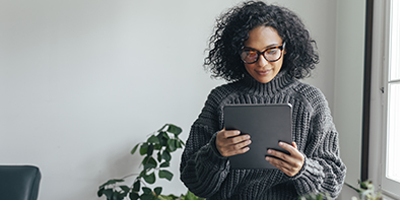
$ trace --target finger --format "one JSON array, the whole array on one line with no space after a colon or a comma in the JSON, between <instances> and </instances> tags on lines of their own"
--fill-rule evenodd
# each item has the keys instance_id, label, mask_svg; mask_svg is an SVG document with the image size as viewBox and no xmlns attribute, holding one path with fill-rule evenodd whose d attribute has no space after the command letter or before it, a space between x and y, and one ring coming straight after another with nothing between
<instances>
[{"instance_id":1,"label":"finger","mask_svg":"<svg viewBox=\"0 0 400 200\"><path fill-rule=\"evenodd\" d=\"M292 146L296 149L298 149L297 144L297 143L293 141L292 144Z\"/></svg>"},{"instance_id":2,"label":"finger","mask_svg":"<svg viewBox=\"0 0 400 200\"><path fill-rule=\"evenodd\" d=\"M238 130L226 130L225 128L221 131L220 132L224 139L225 138L233 137L239 135L240 135L240 131Z\"/></svg>"},{"instance_id":3,"label":"finger","mask_svg":"<svg viewBox=\"0 0 400 200\"><path fill-rule=\"evenodd\" d=\"M250 136L248 135L239 135L241 136L237 136L229 138L227 142L231 144L236 144L244 142L250 139Z\"/></svg>"},{"instance_id":4,"label":"finger","mask_svg":"<svg viewBox=\"0 0 400 200\"><path fill-rule=\"evenodd\" d=\"M248 135L244 135L236 136L229 138L224 138L225 136L225 132L228 132L223 129L218 134L222 136L217 135L216 146L218 150L221 155L226 157L247 152L249 149L247 146L252 142L249 140L250 136Z\"/></svg>"},{"instance_id":5,"label":"finger","mask_svg":"<svg viewBox=\"0 0 400 200\"><path fill-rule=\"evenodd\" d=\"M269 164L271 164L289 176L293 176L297 174L300 171L301 167L295 167L284 161L273 157L268 157L265 159L271 163Z\"/></svg>"},{"instance_id":6,"label":"finger","mask_svg":"<svg viewBox=\"0 0 400 200\"><path fill-rule=\"evenodd\" d=\"M249 139L245 139L247 140L244 140L241 142L235 145L237 149L238 148L241 149L251 144L251 140Z\"/></svg>"},{"instance_id":7,"label":"finger","mask_svg":"<svg viewBox=\"0 0 400 200\"><path fill-rule=\"evenodd\" d=\"M283 167L289 170L300 168L302 167L303 163L303 159L302 157L298 158L293 156L294 155L289 155L283 152L270 149L266 152L272 156L277 157L276 162L281 161L285 163L279 164Z\"/></svg>"},{"instance_id":8,"label":"finger","mask_svg":"<svg viewBox=\"0 0 400 200\"><path fill-rule=\"evenodd\" d=\"M246 147L239 149L235 151L232 151L230 156L241 154L245 153L251 149L247 146Z\"/></svg>"},{"instance_id":9,"label":"finger","mask_svg":"<svg viewBox=\"0 0 400 200\"><path fill-rule=\"evenodd\" d=\"M250 149L247 145L243 144L239 144L235 145L232 145L227 148L224 148L221 154L222 155L226 157L232 156L235 155L242 154L250 150Z\"/></svg>"},{"instance_id":10,"label":"finger","mask_svg":"<svg viewBox=\"0 0 400 200\"><path fill-rule=\"evenodd\" d=\"M278 158L273 157L269 156L268 157L267 155L266 160L270 162L270 164L271 164L276 167L282 171L285 170L287 171L290 167L288 163Z\"/></svg>"},{"instance_id":11,"label":"finger","mask_svg":"<svg viewBox=\"0 0 400 200\"><path fill-rule=\"evenodd\" d=\"M286 162L290 162L289 163L293 161L294 159L294 158L290 156L292 155L289 155L280 151L269 149L268 149L267 153Z\"/></svg>"},{"instance_id":12,"label":"finger","mask_svg":"<svg viewBox=\"0 0 400 200\"><path fill-rule=\"evenodd\" d=\"M289 155L283 152L271 149L270 148L267 152L267 153L280 159L289 164L284 166L289 169L294 168L301 168L303 164L304 160L304 159L303 155L299 152L299 155L301 156L296 156L294 152ZM297 152L297 149L296 150Z\"/></svg>"},{"instance_id":13,"label":"finger","mask_svg":"<svg viewBox=\"0 0 400 200\"><path fill-rule=\"evenodd\" d=\"M292 144L292 145L286 143L280 142L279 145L286 150L289 151L290 155L288 155L282 152L278 151L275 151L271 150L275 153L273 155L282 159L289 163L292 166L296 167L296 168L303 165L304 161L304 156L297 148L296 149L297 145L294 141Z\"/></svg>"},{"instance_id":14,"label":"finger","mask_svg":"<svg viewBox=\"0 0 400 200\"><path fill-rule=\"evenodd\" d=\"M299 152L297 148L297 144L294 145L296 146L293 146L287 143L281 142L279 142L279 146L288 151L290 154L291 155L295 157L299 158L303 157L301 153Z\"/></svg>"},{"instance_id":15,"label":"finger","mask_svg":"<svg viewBox=\"0 0 400 200\"><path fill-rule=\"evenodd\" d=\"M251 140L246 140L244 141L243 141L239 143L226 146L226 148L224 148L228 151L231 151L235 153L238 152L242 152L242 150L246 148L247 149L246 147L251 143Z\"/></svg>"},{"instance_id":16,"label":"finger","mask_svg":"<svg viewBox=\"0 0 400 200\"><path fill-rule=\"evenodd\" d=\"M232 131L226 131L225 128L223 129L222 130L218 132L216 139L216 143L220 145L224 145L223 146L227 143L227 139L231 136L229 135L236 134L240 134L240 131L239 133Z\"/></svg>"}]
</instances>

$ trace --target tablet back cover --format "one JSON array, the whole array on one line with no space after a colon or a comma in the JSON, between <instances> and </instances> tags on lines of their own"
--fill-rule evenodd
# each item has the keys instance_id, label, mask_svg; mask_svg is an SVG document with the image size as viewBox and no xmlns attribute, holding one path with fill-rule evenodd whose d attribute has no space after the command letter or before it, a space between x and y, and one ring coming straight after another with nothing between
<instances>
[{"instance_id":1,"label":"tablet back cover","mask_svg":"<svg viewBox=\"0 0 400 200\"><path fill-rule=\"evenodd\" d=\"M268 104L246 105L228 105L224 107L224 121L226 130L240 130L242 134L250 134L252 143L249 145L250 150L245 153L229 157L231 168L236 169L253 169L276 168L265 160L268 149L274 149L282 151L289 154L289 153L278 145L278 141L282 141L291 144L292 138L292 106L289 104Z\"/></svg>"}]
</instances>

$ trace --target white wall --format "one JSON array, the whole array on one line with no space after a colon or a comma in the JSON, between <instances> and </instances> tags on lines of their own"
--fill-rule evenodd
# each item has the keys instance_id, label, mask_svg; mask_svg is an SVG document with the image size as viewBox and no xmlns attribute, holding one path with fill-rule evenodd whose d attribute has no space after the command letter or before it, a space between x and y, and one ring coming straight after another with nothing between
<instances>
[{"instance_id":1,"label":"white wall","mask_svg":"<svg viewBox=\"0 0 400 200\"><path fill-rule=\"evenodd\" d=\"M366 4L365 0L337 0L337 16L336 55L335 78L335 82L334 105L335 103L334 118L335 124L339 134L341 157L347 168L347 172L345 182L355 187L358 187L358 182L361 178L361 153L362 119L363 93L364 61L365 22L365 16ZM346 186L344 186L341 194L340 199L346 200L354 196L358 197L358 193Z\"/></svg>"},{"instance_id":2,"label":"white wall","mask_svg":"<svg viewBox=\"0 0 400 200\"><path fill-rule=\"evenodd\" d=\"M284 1L274 1L280 5L285 6L297 13L309 30L312 38L317 41L318 52L320 56L320 62L312 73L311 78L305 79L303 81L316 86L322 90L328 101L332 112L334 112L334 77L335 72L336 34L336 0L300 0L302 1L288 0Z\"/></svg>"},{"instance_id":3,"label":"white wall","mask_svg":"<svg viewBox=\"0 0 400 200\"><path fill-rule=\"evenodd\" d=\"M99 185L111 178L117 178L139 171L139 157L129 155L131 148L165 123L174 123L184 128L183 139L187 138L190 126L199 113L209 91L224 81L212 80L202 67L204 52L216 18L223 10L236 4L239 0L205 0L199 1L169 0L140 1L136 0L71 0L67 1L53 0L1 0L0 17L0 163L5 164L34 164L40 167L43 175L39 196L41 200L97 199L96 192ZM332 108L338 106L334 100L336 49L336 0L279 0L278 4L286 6L298 13L304 21L318 45L321 61L312 78L306 81L322 89ZM180 151L173 158L172 168L175 175L172 183L162 182L166 194L172 193L179 194L187 191L179 180L178 170Z\"/></svg>"},{"instance_id":4,"label":"white wall","mask_svg":"<svg viewBox=\"0 0 400 200\"><path fill-rule=\"evenodd\" d=\"M335 82L335 105L341 105L336 107L334 117L336 126L340 135L342 158L349 167L346 179L347 182L357 184L357 180L360 179L361 143L362 122L361 113L362 115L363 97L364 55L365 21L365 11L366 5L364 0L356 0L352 1L344 0L338 0L337 41L336 55Z\"/></svg>"}]
</instances>

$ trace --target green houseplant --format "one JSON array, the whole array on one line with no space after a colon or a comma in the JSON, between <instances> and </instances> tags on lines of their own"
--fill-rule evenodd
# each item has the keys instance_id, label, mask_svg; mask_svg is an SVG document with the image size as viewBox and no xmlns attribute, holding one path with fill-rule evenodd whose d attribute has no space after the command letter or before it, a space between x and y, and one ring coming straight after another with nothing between
<instances>
[{"instance_id":1,"label":"green houseplant","mask_svg":"<svg viewBox=\"0 0 400 200\"><path fill-rule=\"evenodd\" d=\"M332 199L329 194L322 194L324 193L315 194L311 193L313 194L310 194L299 197L299 200L326 200L324 199L328 200L332 200Z\"/></svg>"},{"instance_id":2,"label":"green houseplant","mask_svg":"<svg viewBox=\"0 0 400 200\"><path fill-rule=\"evenodd\" d=\"M346 185L357 192L358 192L359 196L360 199L356 197L352 197L351 200L378 200L382 200L383 198L380 191L376 192L373 185L372 181L368 180L361 182L359 179L358 183L360 187L361 188L356 188L349 184L345 183ZM325 200L323 199L331 200L332 198L327 194L320 193L318 194L311 194L300 197L299 200Z\"/></svg>"},{"instance_id":3,"label":"green houseplant","mask_svg":"<svg viewBox=\"0 0 400 200\"><path fill-rule=\"evenodd\" d=\"M354 187L349 184L345 183L347 186L358 192L360 200L382 200L383 198L381 192L379 191L376 192L373 184L371 180L367 180L362 182L360 180L358 181L360 188L356 188ZM351 199L353 200L357 200L356 196Z\"/></svg>"},{"instance_id":4,"label":"green houseplant","mask_svg":"<svg viewBox=\"0 0 400 200\"><path fill-rule=\"evenodd\" d=\"M185 194L178 196L172 194L168 195L161 195L163 187L156 187L153 189L146 184L155 184L157 177L160 179L166 179L171 182L174 174L168 170L172 156L170 154L184 147L184 142L178 137L182 131L181 127L171 124L166 124L157 131L149 136L146 141L136 144L131 151L132 155L138 150L139 154L143 157L141 164L142 169L131 185L123 185L125 179L134 175L129 175L119 179L111 179L100 186L97 193L98 197L105 195L108 200L122 200L126 198L133 200L139 199L144 200L201 200L189 191Z\"/></svg>"}]
</instances>

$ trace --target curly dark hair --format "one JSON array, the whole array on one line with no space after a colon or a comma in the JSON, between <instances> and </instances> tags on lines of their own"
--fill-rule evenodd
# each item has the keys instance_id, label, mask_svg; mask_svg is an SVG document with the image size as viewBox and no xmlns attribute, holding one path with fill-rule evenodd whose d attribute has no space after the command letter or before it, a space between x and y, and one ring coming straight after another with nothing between
<instances>
[{"instance_id":1,"label":"curly dark hair","mask_svg":"<svg viewBox=\"0 0 400 200\"><path fill-rule=\"evenodd\" d=\"M309 76L311 71L319 61L319 57L316 48L316 42L310 38L310 36L303 23L295 13L286 8L275 5L268 5L261 1L248 1L239 6L232 8L227 12L221 15L217 22L214 33L209 40L209 53L204 62L204 67L210 70L213 78L222 78L228 81L235 81L243 78L246 72L243 61L241 60L240 55L242 49L245 41L249 38L249 31L257 27L262 25L271 27L275 29L280 37L286 44L285 48L286 52L281 70L287 70L290 76L299 79Z\"/></svg>"}]
</instances>

